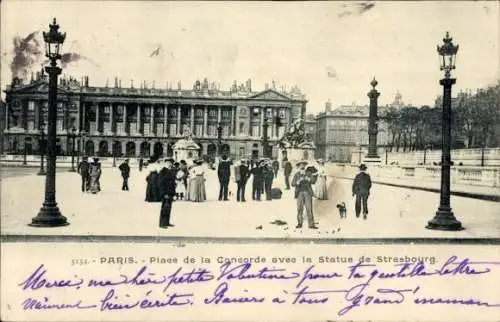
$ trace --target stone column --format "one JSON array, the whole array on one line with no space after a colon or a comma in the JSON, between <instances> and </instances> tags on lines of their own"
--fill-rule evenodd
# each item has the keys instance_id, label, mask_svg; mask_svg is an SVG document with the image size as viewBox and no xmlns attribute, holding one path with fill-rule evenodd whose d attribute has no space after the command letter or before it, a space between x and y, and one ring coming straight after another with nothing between
<instances>
[{"instance_id":1,"label":"stone column","mask_svg":"<svg viewBox=\"0 0 500 322\"><path fill-rule=\"evenodd\" d=\"M248 121L248 133L249 137L252 137L252 129L253 111L253 107L249 106L248 109L248 116L249 114Z\"/></svg>"},{"instance_id":2,"label":"stone column","mask_svg":"<svg viewBox=\"0 0 500 322\"><path fill-rule=\"evenodd\" d=\"M115 121L114 118L114 104L111 102L109 103L110 107L110 132L115 134L116 130L114 126Z\"/></svg>"},{"instance_id":3,"label":"stone column","mask_svg":"<svg viewBox=\"0 0 500 322\"><path fill-rule=\"evenodd\" d=\"M191 133L194 133L194 126L195 116L194 114L195 110L194 105L191 105L190 126Z\"/></svg>"},{"instance_id":4,"label":"stone column","mask_svg":"<svg viewBox=\"0 0 500 322\"><path fill-rule=\"evenodd\" d=\"M208 136L208 106L205 106L204 109L204 119L203 132L203 136Z\"/></svg>"},{"instance_id":5,"label":"stone column","mask_svg":"<svg viewBox=\"0 0 500 322\"><path fill-rule=\"evenodd\" d=\"M142 115L141 109L142 111L142 109L140 104L137 104L137 119L136 128L138 133L141 133L141 127L142 119L141 121Z\"/></svg>"},{"instance_id":6,"label":"stone column","mask_svg":"<svg viewBox=\"0 0 500 322\"><path fill-rule=\"evenodd\" d=\"M164 134L168 134L168 128L167 130L168 120L168 104L164 104L164 120L164 125L163 130Z\"/></svg>"},{"instance_id":7,"label":"stone column","mask_svg":"<svg viewBox=\"0 0 500 322\"><path fill-rule=\"evenodd\" d=\"M234 116L235 122L235 134L233 135L238 136L240 133L240 129L239 114L239 110L243 107L238 107L236 106L234 110L235 112L235 118Z\"/></svg>"},{"instance_id":8,"label":"stone column","mask_svg":"<svg viewBox=\"0 0 500 322\"><path fill-rule=\"evenodd\" d=\"M231 109L231 118L230 127L229 136L234 136L235 134L235 113L236 115L235 111L236 107L234 106L232 106Z\"/></svg>"},{"instance_id":9,"label":"stone column","mask_svg":"<svg viewBox=\"0 0 500 322\"><path fill-rule=\"evenodd\" d=\"M377 109L378 111L377 101L380 94L375 88L378 83L374 78L371 83L372 89L368 94L369 99L370 97L370 102L369 121L368 119L369 127L368 131L369 137L369 142L367 158L373 158L378 159L379 157L377 151L377 144L378 124L378 120Z\"/></svg>"},{"instance_id":10,"label":"stone column","mask_svg":"<svg viewBox=\"0 0 500 322\"><path fill-rule=\"evenodd\" d=\"M98 103L94 103L94 105L96 109L96 127L95 129L98 134L100 132L99 129L100 116L99 113L100 115L99 111L100 113L99 105Z\"/></svg>"},{"instance_id":11,"label":"stone column","mask_svg":"<svg viewBox=\"0 0 500 322\"><path fill-rule=\"evenodd\" d=\"M150 132L154 134L156 134L156 130L154 121L154 117L155 105L153 104L149 107L151 108L150 121Z\"/></svg>"},{"instance_id":12,"label":"stone column","mask_svg":"<svg viewBox=\"0 0 500 322\"><path fill-rule=\"evenodd\" d=\"M82 115L82 130L86 131L86 118L87 104L83 103L83 105L81 105ZM41 121L44 121L43 108L43 102L42 104Z\"/></svg>"},{"instance_id":13,"label":"stone column","mask_svg":"<svg viewBox=\"0 0 500 322\"><path fill-rule=\"evenodd\" d=\"M265 109L266 108L260 107L260 136L263 136L264 134L264 119Z\"/></svg>"},{"instance_id":14,"label":"stone column","mask_svg":"<svg viewBox=\"0 0 500 322\"><path fill-rule=\"evenodd\" d=\"M124 116L123 125L124 131L125 133L129 133L128 128L127 130L128 123L127 125L128 119L127 120L128 114L127 105L126 103L123 105L124 109ZM122 150L125 151L125 150L126 149Z\"/></svg>"},{"instance_id":15,"label":"stone column","mask_svg":"<svg viewBox=\"0 0 500 322\"><path fill-rule=\"evenodd\" d=\"M181 128L181 107L179 104L177 107L177 125L176 134L177 136L180 135L181 131L180 126Z\"/></svg>"}]
</instances>

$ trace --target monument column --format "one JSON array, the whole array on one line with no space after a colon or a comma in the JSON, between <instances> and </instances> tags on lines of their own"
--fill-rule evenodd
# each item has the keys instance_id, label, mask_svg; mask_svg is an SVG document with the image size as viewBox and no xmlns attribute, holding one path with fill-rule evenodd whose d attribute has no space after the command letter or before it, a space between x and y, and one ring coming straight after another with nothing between
<instances>
[{"instance_id":1,"label":"monument column","mask_svg":"<svg viewBox=\"0 0 500 322\"><path fill-rule=\"evenodd\" d=\"M368 153L365 159L365 162L373 162L380 163L380 158L377 152L377 140L378 128L377 101L380 94L375 88L378 83L374 78L371 83L372 89L368 94L370 101L368 126L369 142L368 149Z\"/></svg>"}]
</instances>

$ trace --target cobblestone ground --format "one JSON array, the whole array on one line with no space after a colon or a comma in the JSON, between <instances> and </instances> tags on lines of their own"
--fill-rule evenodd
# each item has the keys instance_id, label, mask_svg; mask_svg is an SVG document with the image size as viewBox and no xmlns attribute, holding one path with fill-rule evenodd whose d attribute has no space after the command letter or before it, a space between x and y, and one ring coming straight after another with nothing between
<instances>
[{"instance_id":1,"label":"cobblestone ground","mask_svg":"<svg viewBox=\"0 0 500 322\"><path fill-rule=\"evenodd\" d=\"M147 172L139 172L134 168L130 182L131 191L121 191L121 178L117 168L104 168L101 181L103 191L95 195L80 192L80 175L61 170L57 176L57 201L62 212L71 224L65 227L49 228L35 228L27 226L40 209L43 201L44 177L36 176L37 169L21 170L4 168L1 172L1 233L9 235L73 235L174 236L197 237L290 238L416 238L424 237L471 238L500 238L500 203L491 202L452 196L451 201L453 210L466 229L459 232L443 232L424 229L427 222L433 217L439 203L439 194L430 192L398 188L374 184L369 201L369 218L365 220L354 217L354 200L350 193L352 180L334 179L329 181L329 201L314 201L314 214L320 230L296 229L296 204L293 198L293 190L284 190L283 199L257 202L250 199L251 181L247 186L247 203L237 203L233 194L230 201L218 202L218 184L215 170L207 172L207 201L202 203L180 201L174 203L172 216L175 227L165 230L158 228L160 203L144 203ZM340 219L335 204L344 201L348 207L347 219ZM285 225L270 224L276 220L285 221ZM231 182L230 190L235 192L237 186ZM279 176L277 185L283 181Z\"/></svg>"}]
</instances>

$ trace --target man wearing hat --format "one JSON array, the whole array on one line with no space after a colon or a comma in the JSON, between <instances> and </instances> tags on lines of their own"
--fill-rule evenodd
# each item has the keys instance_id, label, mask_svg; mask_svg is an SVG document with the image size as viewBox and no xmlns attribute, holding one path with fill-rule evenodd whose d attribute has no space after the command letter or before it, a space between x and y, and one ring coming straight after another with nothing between
<instances>
[{"instance_id":1,"label":"man wearing hat","mask_svg":"<svg viewBox=\"0 0 500 322\"><path fill-rule=\"evenodd\" d=\"M219 184L220 184L219 196L218 200L221 201L223 200L226 201L228 200L228 189L231 173L231 169L232 161L225 155L223 155L219 162L218 169L217 173L218 173Z\"/></svg>"},{"instance_id":2,"label":"man wearing hat","mask_svg":"<svg viewBox=\"0 0 500 322\"><path fill-rule=\"evenodd\" d=\"M119 167L120 172L123 179L122 188L123 191L129 191L128 183L128 179L130 175L130 167L128 163L129 163L129 159L125 159L124 161Z\"/></svg>"},{"instance_id":3,"label":"man wearing hat","mask_svg":"<svg viewBox=\"0 0 500 322\"><path fill-rule=\"evenodd\" d=\"M90 165L88 161L88 157L84 156L86 157L83 157L81 162L79 163L77 171L81 176L81 191L84 192L88 191L90 187Z\"/></svg>"},{"instance_id":4,"label":"man wearing hat","mask_svg":"<svg viewBox=\"0 0 500 322\"><path fill-rule=\"evenodd\" d=\"M314 223L314 219L312 209L312 200L313 192L312 185L316 183L317 176L312 175L311 171L306 171L307 161L298 161L297 164L298 170L295 174L292 180L292 186L295 187L295 197L297 200L297 219L298 223L296 228L302 228L303 222L303 211L305 207L308 223L309 229L318 229Z\"/></svg>"},{"instance_id":5,"label":"man wearing hat","mask_svg":"<svg viewBox=\"0 0 500 322\"><path fill-rule=\"evenodd\" d=\"M284 160L284 167L283 165L284 171L284 173L286 188L284 189L289 190L290 188L290 179L289 179L293 169L292 164L286 157Z\"/></svg>"},{"instance_id":6,"label":"man wearing hat","mask_svg":"<svg viewBox=\"0 0 500 322\"><path fill-rule=\"evenodd\" d=\"M367 168L365 164L361 164L359 168L360 172L356 176L353 183L352 188L352 192L353 196L356 196L355 207L356 217L359 217L361 212L361 205L363 209L363 219L367 220L368 210L367 201L372 184L371 180L370 175L366 173Z\"/></svg>"},{"instance_id":7,"label":"man wearing hat","mask_svg":"<svg viewBox=\"0 0 500 322\"><path fill-rule=\"evenodd\" d=\"M234 170L235 180L237 184L237 202L246 202L245 197L245 189L247 181L250 175L250 171L247 165L247 161L245 159L241 159L239 165L235 166Z\"/></svg>"},{"instance_id":8,"label":"man wearing hat","mask_svg":"<svg viewBox=\"0 0 500 322\"><path fill-rule=\"evenodd\" d=\"M261 199L261 194L263 187L263 182L262 173L263 175L262 161L259 161L254 168L251 169L251 173L253 177L252 186L252 199L258 201L262 200Z\"/></svg>"},{"instance_id":9,"label":"man wearing hat","mask_svg":"<svg viewBox=\"0 0 500 322\"><path fill-rule=\"evenodd\" d=\"M172 158L166 158L165 161L165 166L159 171L158 187L160 195L162 198L162 204L160 214L159 227L164 228L173 227L170 221L172 205L173 200L176 193L176 171L173 167L174 161Z\"/></svg>"}]
</instances>

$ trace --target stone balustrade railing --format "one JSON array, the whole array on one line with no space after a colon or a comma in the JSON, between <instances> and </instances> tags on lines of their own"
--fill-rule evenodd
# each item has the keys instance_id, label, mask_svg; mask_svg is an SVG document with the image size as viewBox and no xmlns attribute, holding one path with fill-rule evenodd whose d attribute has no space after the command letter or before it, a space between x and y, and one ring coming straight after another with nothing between
<instances>
[{"instance_id":1,"label":"stone balustrade railing","mask_svg":"<svg viewBox=\"0 0 500 322\"><path fill-rule=\"evenodd\" d=\"M436 181L439 182L441 178L441 166L408 166L374 165L369 165L368 173L371 175L372 179L391 179ZM486 167L464 166L453 166L451 169L450 178L452 184L457 184L490 187L500 187L500 167ZM326 167L331 175L353 178L359 170L357 166L346 164L330 164Z\"/></svg>"},{"instance_id":2,"label":"stone balustrade railing","mask_svg":"<svg viewBox=\"0 0 500 322\"><path fill-rule=\"evenodd\" d=\"M451 151L451 158L455 165L461 164L465 166L480 166L483 161L485 166L500 166L500 148L487 148L483 149L479 148L480 149L457 149ZM441 150L428 150L426 151L398 152L387 152L387 155L380 154L382 162L385 163L387 157L387 164L396 163L401 166L404 165L410 165L414 166L419 165L423 165L425 160L425 165L430 165L441 162Z\"/></svg>"}]
</instances>

